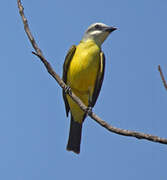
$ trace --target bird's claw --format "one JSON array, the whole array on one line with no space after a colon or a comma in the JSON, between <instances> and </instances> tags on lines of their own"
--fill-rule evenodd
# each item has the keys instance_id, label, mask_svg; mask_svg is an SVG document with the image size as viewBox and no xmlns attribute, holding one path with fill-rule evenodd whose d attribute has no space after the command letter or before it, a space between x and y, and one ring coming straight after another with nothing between
<instances>
[{"instance_id":1,"label":"bird's claw","mask_svg":"<svg viewBox=\"0 0 167 180\"><path fill-rule=\"evenodd\" d=\"M86 113L88 114L86 115L91 115L92 113L92 107L87 107Z\"/></svg>"},{"instance_id":2,"label":"bird's claw","mask_svg":"<svg viewBox=\"0 0 167 180\"><path fill-rule=\"evenodd\" d=\"M64 91L66 94L72 94L71 87L67 85Z\"/></svg>"}]
</instances>

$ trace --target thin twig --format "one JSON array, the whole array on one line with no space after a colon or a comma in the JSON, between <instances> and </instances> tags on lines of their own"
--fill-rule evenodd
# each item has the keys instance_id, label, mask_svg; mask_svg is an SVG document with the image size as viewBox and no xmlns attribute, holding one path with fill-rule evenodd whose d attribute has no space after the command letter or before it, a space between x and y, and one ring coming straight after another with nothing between
<instances>
[{"instance_id":1,"label":"thin twig","mask_svg":"<svg viewBox=\"0 0 167 180\"><path fill-rule=\"evenodd\" d=\"M27 20L25 17L24 13L24 9L22 5L20 0L17 0L18 4L19 12L22 18L22 19L24 26L25 31L35 51L36 52L31 52L35 55L42 61L50 75L53 77L64 90L68 87L67 86L53 69L49 63L45 58L42 53L42 52L38 46L30 31ZM99 124L108 130L108 131L121 135L134 137L140 139L145 139L151 141L160 143L165 144L167 144L167 140L166 138L162 138L148 134L133 131L121 129L110 125L103 120L94 113L93 112L88 115L93 119ZM85 112L87 111L87 108L79 98L72 92L67 94L78 104L81 109Z\"/></svg>"},{"instance_id":2,"label":"thin twig","mask_svg":"<svg viewBox=\"0 0 167 180\"><path fill-rule=\"evenodd\" d=\"M158 64L158 69L160 73L161 78L165 88L167 91L167 84L162 71L161 68L160 64L159 66Z\"/></svg>"}]
</instances>

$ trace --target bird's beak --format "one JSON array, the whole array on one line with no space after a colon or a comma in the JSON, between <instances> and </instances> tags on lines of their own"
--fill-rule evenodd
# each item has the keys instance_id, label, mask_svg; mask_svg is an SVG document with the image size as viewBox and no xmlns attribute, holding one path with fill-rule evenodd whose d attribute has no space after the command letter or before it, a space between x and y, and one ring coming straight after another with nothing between
<instances>
[{"instance_id":1,"label":"bird's beak","mask_svg":"<svg viewBox=\"0 0 167 180\"><path fill-rule=\"evenodd\" d=\"M110 33L118 29L115 27L109 26L111 27L106 27L105 30L106 31Z\"/></svg>"}]
</instances>

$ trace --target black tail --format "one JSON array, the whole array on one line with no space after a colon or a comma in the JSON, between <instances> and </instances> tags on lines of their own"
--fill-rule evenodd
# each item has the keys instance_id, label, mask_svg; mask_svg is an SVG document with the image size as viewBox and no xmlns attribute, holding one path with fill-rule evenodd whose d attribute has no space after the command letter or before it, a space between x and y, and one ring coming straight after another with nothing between
<instances>
[{"instance_id":1,"label":"black tail","mask_svg":"<svg viewBox=\"0 0 167 180\"><path fill-rule=\"evenodd\" d=\"M75 121L74 120L71 114L71 121L70 128L69 137L68 141L67 148L68 151L72 151L78 154L80 153L80 147L81 139L82 127L82 123L79 123Z\"/></svg>"}]
</instances>

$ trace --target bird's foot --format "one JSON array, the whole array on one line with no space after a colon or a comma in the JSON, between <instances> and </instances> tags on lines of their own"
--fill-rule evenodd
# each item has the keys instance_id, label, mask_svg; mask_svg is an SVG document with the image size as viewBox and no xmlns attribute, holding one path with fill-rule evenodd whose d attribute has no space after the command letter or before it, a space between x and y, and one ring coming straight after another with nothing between
<instances>
[{"instance_id":1,"label":"bird's foot","mask_svg":"<svg viewBox=\"0 0 167 180\"><path fill-rule=\"evenodd\" d=\"M92 113L92 107L87 107L86 113L88 114L86 115L91 115Z\"/></svg>"},{"instance_id":2,"label":"bird's foot","mask_svg":"<svg viewBox=\"0 0 167 180\"><path fill-rule=\"evenodd\" d=\"M67 85L64 91L66 94L72 94L72 92L71 87Z\"/></svg>"}]
</instances>

